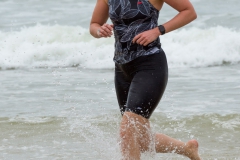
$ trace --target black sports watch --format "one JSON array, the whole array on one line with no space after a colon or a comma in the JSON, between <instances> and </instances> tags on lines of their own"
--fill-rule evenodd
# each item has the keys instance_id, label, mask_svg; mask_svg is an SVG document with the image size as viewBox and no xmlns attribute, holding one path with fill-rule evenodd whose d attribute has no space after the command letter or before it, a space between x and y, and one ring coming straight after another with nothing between
<instances>
[{"instance_id":1,"label":"black sports watch","mask_svg":"<svg viewBox=\"0 0 240 160\"><path fill-rule=\"evenodd\" d=\"M162 36L163 35L165 34L165 27L163 25L159 25L158 28Z\"/></svg>"}]
</instances>

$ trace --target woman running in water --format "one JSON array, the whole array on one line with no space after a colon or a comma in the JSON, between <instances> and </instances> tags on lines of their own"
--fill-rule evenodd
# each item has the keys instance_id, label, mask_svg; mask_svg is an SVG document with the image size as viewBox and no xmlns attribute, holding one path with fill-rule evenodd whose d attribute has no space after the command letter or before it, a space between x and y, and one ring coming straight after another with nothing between
<instances>
[{"instance_id":1,"label":"woman running in water","mask_svg":"<svg viewBox=\"0 0 240 160\"><path fill-rule=\"evenodd\" d=\"M167 84L168 78L168 68L165 54L161 47L160 37L167 33L179 28L193 21L197 16L192 4L187 0L97 0L97 2L91 19L90 30L91 35L96 38L111 37L113 30L115 39L115 51L114 55L115 69L115 83L116 93L122 117L120 128L120 146L123 160L140 160L142 152L150 151L154 146L157 153L168 153L174 152L188 157L192 160L200 160L198 153L198 142L195 140L191 140L185 143L160 133L153 135L150 130L150 126L149 119L154 110L157 106L163 94ZM179 12L174 18L164 24L158 25L158 20L159 12L165 2L167 4ZM113 24L106 24L109 17Z\"/></svg>"}]
</instances>

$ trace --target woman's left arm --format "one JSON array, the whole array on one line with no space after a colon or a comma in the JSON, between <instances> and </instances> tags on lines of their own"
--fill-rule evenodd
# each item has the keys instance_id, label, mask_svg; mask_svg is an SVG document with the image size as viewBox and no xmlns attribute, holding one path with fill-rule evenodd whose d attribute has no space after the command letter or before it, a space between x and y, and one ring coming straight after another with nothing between
<instances>
[{"instance_id":1,"label":"woman's left arm","mask_svg":"<svg viewBox=\"0 0 240 160\"><path fill-rule=\"evenodd\" d=\"M192 21L197 18L197 15L194 8L189 0L162 0L162 3L166 3L179 12L176 16L169 21L163 24L163 25L165 29L165 33L167 33L179 28L191 22ZM157 27L153 29L148 31L143 32L135 36L133 40L133 43L135 43L146 46L147 45L156 39L161 33L158 28L159 27Z\"/></svg>"},{"instance_id":2,"label":"woman's left arm","mask_svg":"<svg viewBox=\"0 0 240 160\"><path fill-rule=\"evenodd\" d=\"M169 32L170 32L183 26L189 23L198 17L197 16L197 15L194 8L190 2L189 0L162 0L170 6L175 9L179 12L174 18L162 25L165 27L166 33Z\"/></svg>"}]
</instances>

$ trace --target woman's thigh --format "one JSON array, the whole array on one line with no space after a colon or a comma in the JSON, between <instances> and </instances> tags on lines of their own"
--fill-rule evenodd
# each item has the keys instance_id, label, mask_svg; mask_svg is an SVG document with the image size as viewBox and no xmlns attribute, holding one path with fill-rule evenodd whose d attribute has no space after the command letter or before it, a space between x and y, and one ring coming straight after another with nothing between
<instances>
[{"instance_id":1,"label":"woman's thigh","mask_svg":"<svg viewBox=\"0 0 240 160\"><path fill-rule=\"evenodd\" d=\"M127 99L130 85L131 83L131 81L118 65L116 65L115 68L115 75L114 79L115 85L116 94L120 110L121 114L123 115L124 111L125 113Z\"/></svg>"}]
</instances>

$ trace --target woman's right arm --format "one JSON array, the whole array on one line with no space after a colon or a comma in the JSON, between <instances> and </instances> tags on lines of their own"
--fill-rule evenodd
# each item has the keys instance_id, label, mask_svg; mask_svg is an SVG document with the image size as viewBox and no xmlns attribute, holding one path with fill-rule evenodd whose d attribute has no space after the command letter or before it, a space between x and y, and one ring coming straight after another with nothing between
<instances>
[{"instance_id":1,"label":"woman's right arm","mask_svg":"<svg viewBox=\"0 0 240 160\"><path fill-rule=\"evenodd\" d=\"M111 37L113 28L113 25L105 24L106 23L109 16L108 17L108 12L109 8L107 3L106 0L97 0L97 2L93 12L92 17L90 24L90 33L93 37L98 38L105 37Z\"/></svg>"}]
</instances>

